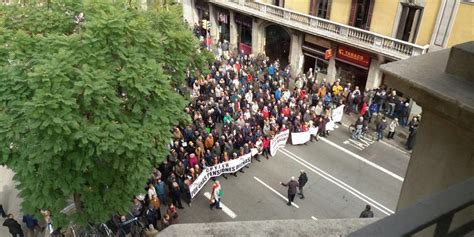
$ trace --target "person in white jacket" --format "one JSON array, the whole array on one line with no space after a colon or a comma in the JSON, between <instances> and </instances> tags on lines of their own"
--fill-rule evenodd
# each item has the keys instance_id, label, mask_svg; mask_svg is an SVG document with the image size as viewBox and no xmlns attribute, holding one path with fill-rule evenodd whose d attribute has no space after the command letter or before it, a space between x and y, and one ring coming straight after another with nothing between
<instances>
[{"instance_id":1,"label":"person in white jacket","mask_svg":"<svg viewBox=\"0 0 474 237\"><path fill-rule=\"evenodd\" d=\"M393 139L395 133L395 129L399 126L399 123L397 118L393 119L389 126L389 132L387 136L387 139Z\"/></svg>"}]
</instances>

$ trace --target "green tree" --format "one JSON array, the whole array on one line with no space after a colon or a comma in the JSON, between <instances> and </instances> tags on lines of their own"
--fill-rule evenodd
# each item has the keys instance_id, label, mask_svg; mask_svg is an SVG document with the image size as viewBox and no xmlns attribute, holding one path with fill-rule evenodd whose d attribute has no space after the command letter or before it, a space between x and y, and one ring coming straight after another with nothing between
<instances>
[{"instance_id":1,"label":"green tree","mask_svg":"<svg viewBox=\"0 0 474 237\"><path fill-rule=\"evenodd\" d=\"M113 213L124 213L129 207L131 197L141 192L153 166L158 164L167 155L172 126L190 121L183 109L188 102L173 89L182 84L187 66L200 68L209 63L208 56L199 53L197 41L176 11L144 11L130 6L130 1L107 0L85 1L68 0L58 1L51 0L38 5L37 1L27 1L22 5L0 6L0 163L14 170L20 194L23 199L22 210L27 213L36 213L39 208L50 210L56 225L63 225L68 221L79 223L91 222L96 223L105 221ZM77 213L69 216L59 213L73 196L78 208Z\"/></svg>"}]
</instances>

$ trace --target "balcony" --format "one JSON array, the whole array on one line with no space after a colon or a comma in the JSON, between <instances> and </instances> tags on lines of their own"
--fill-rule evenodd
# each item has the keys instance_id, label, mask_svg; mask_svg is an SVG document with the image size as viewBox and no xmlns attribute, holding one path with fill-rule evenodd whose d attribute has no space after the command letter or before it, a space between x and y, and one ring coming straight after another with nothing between
<instances>
[{"instance_id":1,"label":"balcony","mask_svg":"<svg viewBox=\"0 0 474 237\"><path fill-rule=\"evenodd\" d=\"M371 52L382 55L393 60L399 60L426 53L430 45L422 46L410 43L368 31L334 22L324 19L267 4L246 0L209 0L209 2L224 8L230 9L234 11L253 16L270 22L274 22L296 30L321 37L358 48Z\"/></svg>"}]
</instances>

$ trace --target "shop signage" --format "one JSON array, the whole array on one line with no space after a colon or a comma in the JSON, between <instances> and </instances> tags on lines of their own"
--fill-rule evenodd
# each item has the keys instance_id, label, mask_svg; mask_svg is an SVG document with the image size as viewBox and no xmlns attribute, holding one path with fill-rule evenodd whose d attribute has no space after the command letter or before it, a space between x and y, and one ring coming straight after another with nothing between
<instances>
[{"instance_id":1,"label":"shop signage","mask_svg":"<svg viewBox=\"0 0 474 237\"><path fill-rule=\"evenodd\" d=\"M343 60L348 61L355 64L368 68L370 63L370 57L368 54L343 46L339 46L337 51L336 53L336 57Z\"/></svg>"},{"instance_id":2,"label":"shop signage","mask_svg":"<svg viewBox=\"0 0 474 237\"><path fill-rule=\"evenodd\" d=\"M325 51L325 55L324 56L326 60L328 60L333 56L333 52L332 49L328 49Z\"/></svg>"},{"instance_id":3,"label":"shop signage","mask_svg":"<svg viewBox=\"0 0 474 237\"><path fill-rule=\"evenodd\" d=\"M320 46L326 48L331 48L331 42L327 40L314 36L310 35L306 34L308 35L305 35L305 42L306 42Z\"/></svg>"}]
</instances>

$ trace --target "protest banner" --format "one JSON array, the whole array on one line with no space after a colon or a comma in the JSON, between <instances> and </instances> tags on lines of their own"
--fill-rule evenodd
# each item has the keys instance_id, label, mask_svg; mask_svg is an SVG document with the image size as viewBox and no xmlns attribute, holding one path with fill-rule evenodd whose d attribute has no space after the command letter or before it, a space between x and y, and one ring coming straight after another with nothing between
<instances>
[{"instance_id":1,"label":"protest banner","mask_svg":"<svg viewBox=\"0 0 474 237\"><path fill-rule=\"evenodd\" d=\"M310 141L310 135L311 135L309 131L305 131L307 132L297 132L291 133L291 137L292 145L296 145L303 144L309 141Z\"/></svg>"},{"instance_id":2,"label":"protest banner","mask_svg":"<svg viewBox=\"0 0 474 237\"><path fill-rule=\"evenodd\" d=\"M284 147L288 139L289 135L289 130L285 130L276 135L270 142L270 154L272 157L275 156L279 148Z\"/></svg>"},{"instance_id":3,"label":"protest banner","mask_svg":"<svg viewBox=\"0 0 474 237\"><path fill-rule=\"evenodd\" d=\"M332 117L331 115L332 121L337 122L341 122L342 120L343 113L344 107L346 105L340 105L340 106L333 110L332 113Z\"/></svg>"},{"instance_id":4,"label":"protest banner","mask_svg":"<svg viewBox=\"0 0 474 237\"><path fill-rule=\"evenodd\" d=\"M253 148L250 153L244 155L234 160L232 160L208 167L204 170L202 172L196 179L189 187L191 196L193 199L197 194L205 185L209 180L210 178L219 176L225 173L233 173L239 170L250 163L253 155L257 154L258 150Z\"/></svg>"},{"instance_id":5,"label":"protest banner","mask_svg":"<svg viewBox=\"0 0 474 237\"><path fill-rule=\"evenodd\" d=\"M326 125L326 130L329 131L333 131L336 127L337 129L335 122L332 120L331 120L327 122Z\"/></svg>"}]
</instances>

